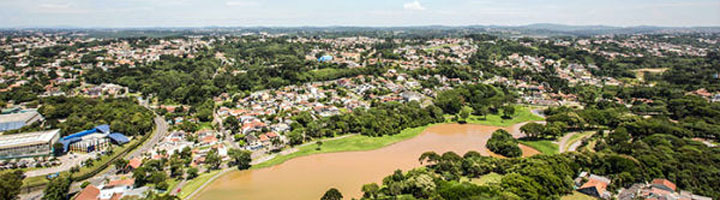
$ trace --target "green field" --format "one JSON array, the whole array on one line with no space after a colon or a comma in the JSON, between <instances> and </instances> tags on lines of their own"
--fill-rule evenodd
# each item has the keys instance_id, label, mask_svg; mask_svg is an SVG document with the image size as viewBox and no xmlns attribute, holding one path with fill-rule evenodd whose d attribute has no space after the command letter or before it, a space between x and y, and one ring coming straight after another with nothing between
<instances>
[{"instance_id":1,"label":"green field","mask_svg":"<svg viewBox=\"0 0 720 200\"><path fill-rule=\"evenodd\" d=\"M212 125L212 122L200 122L199 124L198 122L199 128L198 130L210 130L214 129Z\"/></svg>"},{"instance_id":2,"label":"green field","mask_svg":"<svg viewBox=\"0 0 720 200\"><path fill-rule=\"evenodd\" d=\"M188 181L181 189L181 191L176 195L181 198L179 199L184 199L189 195L196 190L201 186L212 178L212 177L220 172L220 170L216 170L211 172L201 174L197 177L193 179Z\"/></svg>"},{"instance_id":3,"label":"green field","mask_svg":"<svg viewBox=\"0 0 720 200\"><path fill-rule=\"evenodd\" d=\"M457 45L459 44L444 44L442 45L430 47L425 49L425 51L433 51L444 48L449 47L459 46Z\"/></svg>"},{"instance_id":4,"label":"green field","mask_svg":"<svg viewBox=\"0 0 720 200\"><path fill-rule=\"evenodd\" d=\"M486 116L481 116L471 115L467 120L468 123L477 124L496 126L510 126L519 123L529 121L540 121L544 120L542 117L535 115L531 112L531 108L526 106L516 106L516 110L515 115L513 115L511 119L503 119L501 113L495 114L489 114ZM446 118L452 118L452 115L446 115Z\"/></svg>"},{"instance_id":5,"label":"green field","mask_svg":"<svg viewBox=\"0 0 720 200\"><path fill-rule=\"evenodd\" d=\"M317 146L313 143L309 145L298 148L298 151L287 155L279 155L274 158L252 167L256 169L276 165L284 162L293 158L315 154L322 153L340 152L349 151L361 151L377 149L391 144L411 138L420 134L424 129L432 125L423 126L414 128L406 129L395 135L379 137L371 137L360 135L353 135L345 138L334 140L324 141L320 150L316 150Z\"/></svg>"},{"instance_id":6,"label":"green field","mask_svg":"<svg viewBox=\"0 0 720 200\"><path fill-rule=\"evenodd\" d=\"M553 141L551 140L534 140L536 141L528 140L518 140L518 142L525 145L533 148L539 151L544 154L555 154L559 153L559 148L557 144L553 143Z\"/></svg>"},{"instance_id":7,"label":"green field","mask_svg":"<svg viewBox=\"0 0 720 200\"><path fill-rule=\"evenodd\" d=\"M430 125L407 129L396 135L380 137L370 137L359 135L355 135L340 139L323 142L320 150L316 150L317 146L313 144L301 147L294 153L286 155L279 155L274 158L252 167L255 168L262 168L279 164L287 160L298 157L320 153L324 153L350 151L360 151L377 149L391 144L411 138L421 133L421 132ZM496 126L508 126L527 121L543 120L544 119L531 113L529 107L525 106L516 106L516 113L512 119L502 119L501 114L487 115L487 119L474 116L467 121L471 123Z\"/></svg>"},{"instance_id":8,"label":"green field","mask_svg":"<svg viewBox=\"0 0 720 200\"><path fill-rule=\"evenodd\" d=\"M317 150L318 145L313 142L308 142L309 145L298 147L297 151L293 153L285 155L279 155L269 160L253 166L251 169L258 169L273 166L294 158L316 154L351 151L362 151L378 149L416 136L423 132L426 128L435 124L406 129L395 135L380 137L371 137L360 135L353 135L339 139L323 141L320 150ZM508 126L527 121L538 121L544 119L531 113L529 107L525 106L516 106L516 113L512 119L502 119L500 115L489 115L485 118L470 119L469 122L479 124L497 126ZM197 189L205 182L209 180L212 175L203 174L199 177L192 180L189 183L182 187L182 191L177 195L183 199ZM488 176L482 181L493 181L502 175L497 174ZM555 145L555 152L557 152L557 145Z\"/></svg>"},{"instance_id":9,"label":"green field","mask_svg":"<svg viewBox=\"0 0 720 200\"><path fill-rule=\"evenodd\" d=\"M569 195L562 196L560 199L563 200L595 200L597 199L591 196L586 195L576 191L573 191L573 193Z\"/></svg>"},{"instance_id":10,"label":"green field","mask_svg":"<svg viewBox=\"0 0 720 200\"><path fill-rule=\"evenodd\" d=\"M572 144L583 138L588 137L594 134L596 132L594 131L584 131L586 132L578 133L576 134L571 136L566 143L566 146L562 147L564 149L562 150L567 150Z\"/></svg>"},{"instance_id":11,"label":"green field","mask_svg":"<svg viewBox=\"0 0 720 200\"><path fill-rule=\"evenodd\" d=\"M503 175L493 172L490 173L482 176L476 179L472 179L471 182L478 185L487 185L495 183L500 183L500 182L504 175Z\"/></svg>"}]
</instances>

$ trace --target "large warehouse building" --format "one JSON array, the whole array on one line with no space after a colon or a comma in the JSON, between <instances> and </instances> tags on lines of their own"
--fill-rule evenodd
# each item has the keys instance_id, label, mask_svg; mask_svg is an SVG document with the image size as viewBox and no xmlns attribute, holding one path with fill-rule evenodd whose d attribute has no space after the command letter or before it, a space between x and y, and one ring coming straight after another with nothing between
<instances>
[{"instance_id":1,"label":"large warehouse building","mask_svg":"<svg viewBox=\"0 0 720 200\"><path fill-rule=\"evenodd\" d=\"M19 129L25 126L35 123L35 122L44 120L42 115L36 111L32 110L33 111L24 112L9 114L4 114L0 115L0 132L11 130Z\"/></svg>"},{"instance_id":2,"label":"large warehouse building","mask_svg":"<svg viewBox=\"0 0 720 200\"><path fill-rule=\"evenodd\" d=\"M43 131L5 135L0 135L0 159L9 159L26 157L52 155L53 150L53 145L57 142L60 137L60 129L56 129L54 130Z\"/></svg>"}]
</instances>

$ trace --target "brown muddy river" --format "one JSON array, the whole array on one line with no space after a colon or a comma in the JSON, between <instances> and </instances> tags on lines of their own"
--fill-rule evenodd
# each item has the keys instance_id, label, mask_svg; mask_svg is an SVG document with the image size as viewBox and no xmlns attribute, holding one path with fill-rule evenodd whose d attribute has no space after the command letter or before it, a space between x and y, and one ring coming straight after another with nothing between
<instances>
[{"instance_id":1,"label":"brown muddy river","mask_svg":"<svg viewBox=\"0 0 720 200\"><path fill-rule=\"evenodd\" d=\"M249 200L317 200L331 187L339 189L346 199L362 197L361 188L363 184L375 182L380 183L382 179L397 169L407 170L420 166L418 159L423 152L430 151L441 153L448 151L454 151L460 155L471 150L477 151L484 155L491 155L485 148L486 142L497 127L478 125L440 124L428 128L418 136L383 148L369 151L343 152L312 155L289 160L281 164L271 167L254 170L234 171L220 177L203 190L196 198L203 200L222 200L226 199ZM540 153L535 150L521 146L524 156L528 156ZM517 125L508 129L512 131L517 129Z\"/></svg>"}]
</instances>

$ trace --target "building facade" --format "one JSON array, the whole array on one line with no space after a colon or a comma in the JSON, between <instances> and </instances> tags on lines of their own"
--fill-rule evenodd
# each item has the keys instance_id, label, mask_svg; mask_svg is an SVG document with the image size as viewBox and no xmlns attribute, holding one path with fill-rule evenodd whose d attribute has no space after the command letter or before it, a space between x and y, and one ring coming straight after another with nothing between
<instances>
[{"instance_id":1,"label":"building facade","mask_svg":"<svg viewBox=\"0 0 720 200\"><path fill-rule=\"evenodd\" d=\"M60 129L53 130L26 133L22 133L9 135L4 135L0 136L0 159L10 159L27 157L52 155L53 149L53 145L57 142L60 137Z\"/></svg>"}]
</instances>

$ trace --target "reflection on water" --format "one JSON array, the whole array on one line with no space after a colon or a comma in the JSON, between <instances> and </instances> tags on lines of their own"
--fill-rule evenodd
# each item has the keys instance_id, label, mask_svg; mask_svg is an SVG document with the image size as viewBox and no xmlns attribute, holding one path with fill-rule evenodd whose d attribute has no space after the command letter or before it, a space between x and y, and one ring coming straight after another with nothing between
<instances>
[{"instance_id":1,"label":"reflection on water","mask_svg":"<svg viewBox=\"0 0 720 200\"><path fill-rule=\"evenodd\" d=\"M484 155L490 155L485 147L486 142L497 127L478 125L440 124L428 128L419 136L376 150L356 152L345 152L320 154L296 158L275 166L256 170L236 171L223 175L211 184L199 195L198 199L209 200L234 199L245 199L258 200L273 199L314 200L319 199L327 189L334 187L340 190L347 199L362 196L361 185L373 182L379 183L382 179L397 169L407 170L420 166L418 159L423 152L430 151L441 153L448 151L454 151L461 155L470 150L475 150ZM539 153L533 149L522 147L524 154L533 155Z\"/></svg>"}]
</instances>

